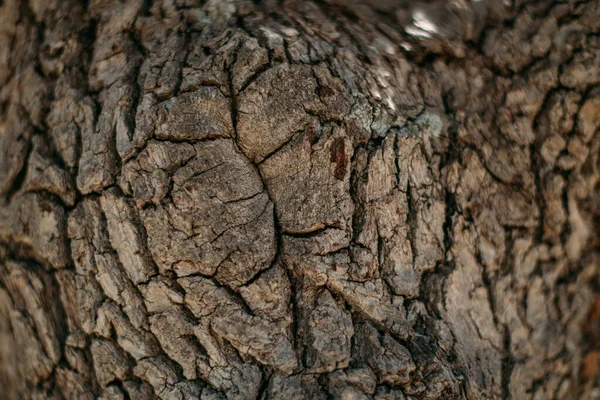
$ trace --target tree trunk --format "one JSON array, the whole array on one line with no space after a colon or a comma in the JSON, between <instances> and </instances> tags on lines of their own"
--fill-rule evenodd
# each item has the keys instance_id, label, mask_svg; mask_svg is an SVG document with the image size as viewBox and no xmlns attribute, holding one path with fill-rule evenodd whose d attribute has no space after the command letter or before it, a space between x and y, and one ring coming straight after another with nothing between
<instances>
[{"instance_id":1,"label":"tree trunk","mask_svg":"<svg viewBox=\"0 0 600 400\"><path fill-rule=\"evenodd\" d=\"M256 1L230 0L0 0L0 379L2 399L500 399L599 399L600 391L600 1L535 1L274 0Z\"/></svg>"}]
</instances>

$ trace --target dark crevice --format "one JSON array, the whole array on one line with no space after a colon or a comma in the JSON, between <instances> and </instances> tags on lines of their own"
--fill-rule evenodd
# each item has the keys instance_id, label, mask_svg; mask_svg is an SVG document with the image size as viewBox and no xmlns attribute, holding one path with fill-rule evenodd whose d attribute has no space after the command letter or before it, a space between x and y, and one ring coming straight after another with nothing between
<instances>
[{"instance_id":1,"label":"dark crevice","mask_svg":"<svg viewBox=\"0 0 600 400\"><path fill-rule=\"evenodd\" d=\"M259 79L262 75L264 73L269 70L272 66L272 62L268 62L256 69L256 70L241 86L237 94L238 95L245 91L250 85Z\"/></svg>"},{"instance_id":2,"label":"dark crevice","mask_svg":"<svg viewBox=\"0 0 600 400\"><path fill-rule=\"evenodd\" d=\"M154 2L154 0L143 0L143 2L139 15L144 17L148 17L151 16L151 10L153 6Z\"/></svg>"},{"instance_id":3,"label":"dark crevice","mask_svg":"<svg viewBox=\"0 0 600 400\"><path fill-rule=\"evenodd\" d=\"M267 374L267 373L263 371L261 380L261 384L258 390L256 399L259 400L264 400L268 399L268 391L271 374Z\"/></svg>"},{"instance_id":4,"label":"dark crevice","mask_svg":"<svg viewBox=\"0 0 600 400\"><path fill-rule=\"evenodd\" d=\"M31 140L27 140L26 154L23 160L23 163L19 172L16 176L11 185L5 196L5 200L8 205L14 196L18 193L23 186L26 178L29 164L29 158L30 158L33 146L32 145Z\"/></svg>"},{"instance_id":5,"label":"dark crevice","mask_svg":"<svg viewBox=\"0 0 600 400\"><path fill-rule=\"evenodd\" d=\"M118 388L123 395L124 400L131 400L129 393L127 391L124 386L122 381L118 379L114 379L106 384L106 387L114 386Z\"/></svg>"},{"instance_id":6,"label":"dark crevice","mask_svg":"<svg viewBox=\"0 0 600 400\"><path fill-rule=\"evenodd\" d=\"M298 299L299 295L298 293L301 289L301 282L295 278L291 267L284 262L283 264L286 275L290 284L291 295L289 300L291 305L292 322L290 326L290 330L292 335L292 345L294 350L300 361L300 368L304 362L303 347L300 338L300 324L299 318L301 313Z\"/></svg>"},{"instance_id":7,"label":"dark crevice","mask_svg":"<svg viewBox=\"0 0 600 400\"><path fill-rule=\"evenodd\" d=\"M417 199L412 199L412 194L410 178L407 182L406 194L407 208L406 224L408 225L408 237L410 245L412 257L412 267L416 269L417 249L415 244L416 240L416 236L417 222L415 219L417 217L416 213Z\"/></svg>"},{"instance_id":8,"label":"dark crevice","mask_svg":"<svg viewBox=\"0 0 600 400\"><path fill-rule=\"evenodd\" d=\"M235 90L233 82L233 67L236 65L238 53L243 44L241 40L236 46L233 52L232 60L231 60L230 64L226 66L227 68L228 85L231 98L231 116L235 138L236 144L238 141L238 133L237 129L238 119L238 96Z\"/></svg>"},{"instance_id":9,"label":"dark crevice","mask_svg":"<svg viewBox=\"0 0 600 400\"><path fill-rule=\"evenodd\" d=\"M183 48L184 55L178 70L177 80L174 87L173 92L174 96L179 96L181 86L183 82L183 78L184 69L187 65L188 59L192 51L190 48L191 44L191 35L189 25L185 30L185 36Z\"/></svg>"},{"instance_id":10,"label":"dark crevice","mask_svg":"<svg viewBox=\"0 0 600 400\"><path fill-rule=\"evenodd\" d=\"M342 228L337 225L323 225L318 228L310 230L304 231L292 231L283 229L282 233L284 236L288 236L296 238L311 238L316 237L328 230L332 229L339 230Z\"/></svg>"}]
</instances>

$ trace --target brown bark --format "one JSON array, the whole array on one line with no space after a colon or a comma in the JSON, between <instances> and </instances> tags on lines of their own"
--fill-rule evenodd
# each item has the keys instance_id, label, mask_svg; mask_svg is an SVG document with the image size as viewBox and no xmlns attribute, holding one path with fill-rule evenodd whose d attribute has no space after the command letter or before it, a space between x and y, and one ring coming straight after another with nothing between
<instances>
[{"instance_id":1,"label":"brown bark","mask_svg":"<svg viewBox=\"0 0 600 400\"><path fill-rule=\"evenodd\" d=\"M4 0L0 2L0 380L0 398L13 399L224 399L599 399L600 327L600 1L388 1L98 0Z\"/></svg>"}]
</instances>

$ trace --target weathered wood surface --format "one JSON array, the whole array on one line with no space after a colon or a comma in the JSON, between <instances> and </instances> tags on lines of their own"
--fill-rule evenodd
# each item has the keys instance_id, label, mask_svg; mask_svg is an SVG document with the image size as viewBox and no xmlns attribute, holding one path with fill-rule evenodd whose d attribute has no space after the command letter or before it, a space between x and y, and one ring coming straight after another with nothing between
<instances>
[{"instance_id":1,"label":"weathered wood surface","mask_svg":"<svg viewBox=\"0 0 600 400\"><path fill-rule=\"evenodd\" d=\"M0 398L7 399L408 399L600 399L598 383L600 344L600 1L381 1L89 0L0 0Z\"/></svg>"}]
</instances>

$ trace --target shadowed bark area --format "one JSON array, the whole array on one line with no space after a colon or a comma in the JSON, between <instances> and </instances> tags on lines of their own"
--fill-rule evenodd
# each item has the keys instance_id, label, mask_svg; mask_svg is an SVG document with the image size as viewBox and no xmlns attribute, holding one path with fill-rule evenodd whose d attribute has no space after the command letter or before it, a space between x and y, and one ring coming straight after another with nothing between
<instances>
[{"instance_id":1,"label":"shadowed bark area","mask_svg":"<svg viewBox=\"0 0 600 400\"><path fill-rule=\"evenodd\" d=\"M600 399L600 1L564 1L242 0L2 0L0 8L0 398L13 399L433 399Z\"/></svg>"}]
</instances>

